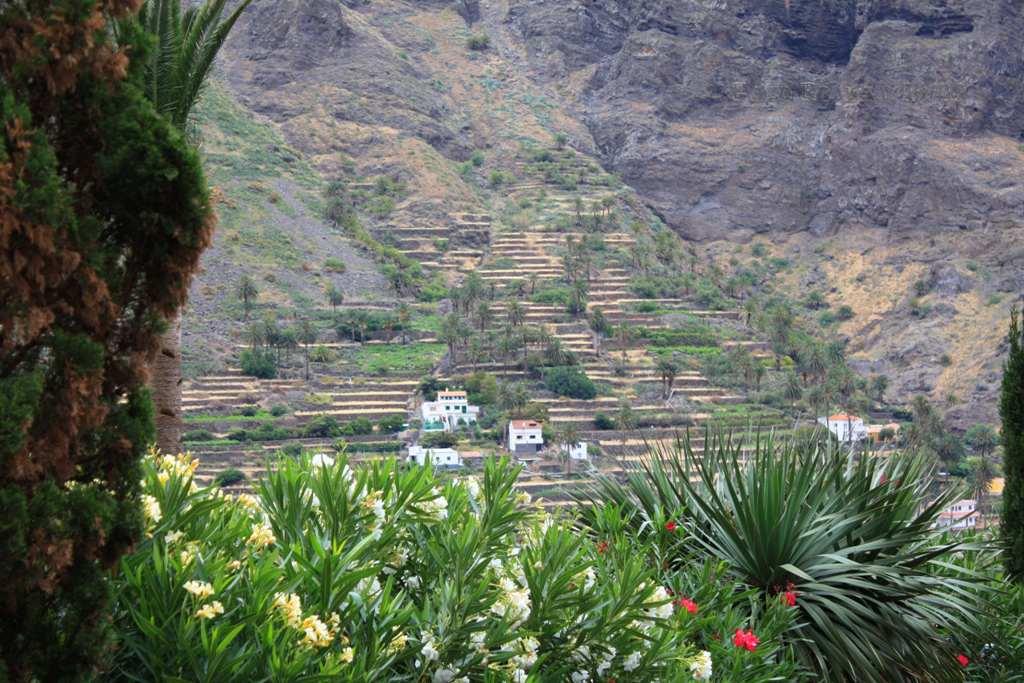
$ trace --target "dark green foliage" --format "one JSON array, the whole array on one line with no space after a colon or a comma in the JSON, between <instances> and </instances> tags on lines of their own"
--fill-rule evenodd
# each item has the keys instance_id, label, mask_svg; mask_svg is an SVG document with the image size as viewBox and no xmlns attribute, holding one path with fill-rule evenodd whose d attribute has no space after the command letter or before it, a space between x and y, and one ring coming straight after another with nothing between
<instances>
[{"instance_id":1,"label":"dark green foliage","mask_svg":"<svg viewBox=\"0 0 1024 683\"><path fill-rule=\"evenodd\" d=\"M598 412L600 413L595 414L594 423L595 428L599 430L614 430L616 426L615 420L611 417L604 413Z\"/></svg>"},{"instance_id":2,"label":"dark green foliage","mask_svg":"<svg viewBox=\"0 0 1024 683\"><path fill-rule=\"evenodd\" d=\"M251 405L249 406L245 406L240 409L239 412L240 415L246 417L255 417L258 413L258 407Z\"/></svg>"},{"instance_id":3,"label":"dark green foliage","mask_svg":"<svg viewBox=\"0 0 1024 683\"><path fill-rule=\"evenodd\" d=\"M484 372L477 372L467 377L463 385L467 393L467 397L470 404L481 406L488 406L496 404L498 400L498 386L496 378L491 374Z\"/></svg>"},{"instance_id":4,"label":"dark green foliage","mask_svg":"<svg viewBox=\"0 0 1024 683\"><path fill-rule=\"evenodd\" d=\"M420 441L421 445L426 448L446 448L454 447L458 442L457 436L448 432L432 432L424 434Z\"/></svg>"},{"instance_id":5,"label":"dark green foliage","mask_svg":"<svg viewBox=\"0 0 1024 683\"><path fill-rule=\"evenodd\" d=\"M341 426L336 419L330 416L317 416L304 426L302 432L305 437L312 438L333 438L342 434Z\"/></svg>"},{"instance_id":6,"label":"dark green foliage","mask_svg":"<svg viewBox=\"0 0 1024 683\"><path fill-rule=\"evenodd\" d=\"M246 475L241 471L235 468L230 468L221 472L215 477L214 482L216 486L221 487L231 486L246 481Z\"/></svg>"},{"instance_id":7,"label":"dark green foliage","mask_svg":"<svg viewBox=\"0 0 1024 683\"><path fill-rule=\"evenodd\" d=\"M378 429L381 433L388 434L396 433L402 430L405 424L405 416L396 414L387 416L378 421L377 425Z\"/></svg>"},{"instance_id":8,"label":"dark green foliage","mask_svg":"<svg viewBox=\"0 0 1024 683\"><path fill-rule=\"evenodd\" d=\"M156 350L167 319L181 307L212 226L207 190L196 153L144 97L142 59L130 62L114 43L116 23L126 20L131 3L108 0L54 0L0 4L0 271L0 595L0 681L71 681L90 676L107 643L108 572L140 536L141 516L138 505L139 457L154 438L152 405L144 385L146 358ZM131 25L117 36L131 58L143 58L152 42Z\"/></svg>"},{"instance_id":9,"label":"dark green foliage","mask_svg":"<svg viewBox=\"0 0 1024 683\"><path fill-rule=\"evenodd\" d=\"M280 417L284 415L288 412L288 406L281 404L276 404L270 408L270 414L275 417Z\"/></svg>"},{"instance_id":10,"label":"dark green foliage","mask_svg":"<svg viewBox=\"0 0 1024 683\"><path fill-rule=\"evenodd\" d=\"M261 348L253 348L251 349L245 349L240 355L240 365L242 372L247 375L262 379L271 379L277 376L277 362L275 354L269 349Z\"/></svg>"},{"instance_id":11,"label":"dark green foliage","mask_svg":"<svg viewBox=\"0 0 1024 683\"><path fill-rule=\"evenodd\" d=\"M204 429L188 430L183 434L182 439L184 442L197 441L209 441L216 438L214 434L208 430Z\"/></svg>"},{"instance_id":12,"label":"dark green foliage","mask_svg":"<svg viewBox=\"0 0 1024 683\"><path fill-rule=\"evenodd\" d=\"M267 423L258 426L252 429L242 429L234 430L227 435L227 439L240 442L255 441L273 441L284 440L295 437L295 433L291 430L285 427L280 427Z\"/></svg>"},{"instance_id":13,"label":"dark green foliage","mask_svg":"<svg viewBox=\"0 0 1024 683\"><path fill-rule=\"evenodd\" d=\"M956 656L962 647L951 636L976 633L980 626L977 609L987 594L981 575L968 568L952 566L959 553L979 548L950 539L932 527L940 511L960 494L954 487L936 498L929 494L930 474L927 458L899 454L890 459L862 458L853 463L837 446L797 441L780 444L762 435L744 459L741 442L707 432L703 452L695 455L687 436L670 449L657 449L625 486L608 477L587 497L600 504L619 503L634 535L646 528L661 529L665 519L679 520L689 537L661 560L667 566L684 566L710 560L726 562L731 575L768 601L780 599L791 584L798 613L788 644L818 680L845 682L906 680L909 671L919 680L946 681L963 680Z\"/></svg>"},{"instance_id":14,"label":"dark green foliage","mask_svg":"<svg viewBox=\"0 0 1024 683\"><path fill-rule=\"evenodd\" d=\"M1007 575L1019 583L1024 583L1024 332L1021 328L1018 313L1015 309L1011 315L1009 334L1009 352L1004 368L1000 405L1000 415L1002 422L1003 464L1005 479L1001 528L1005 547L1005 560Z\"/></svg>"},{"instance_id":15,"label":"dark green foliage","mask_svg":"<svg viewBox=\"0 0 1024 683\"><path fill-rule=\"evenodd\" d=\"M341 427L340 434L349 436L356 435L364 435L373 433L373 424L368 418L360 417L347 423Z\"/></svg>"},{"instance_id":16,"label":"dark green foliage","mask_svg":"<svg viewBox=\"0 0 1024 683\"><path fill-rule=\"evenodd\" d=\"M538 289L531 295L530 300L536 303L568 306L572 299L572 289L566 286L554 285L549 285Z\"/></svg>"},{"instance_id":17,"label":"dark green foliage","mask_svg":"<svg viewBox=\"0 0 1024 683\"><path fill-rule=\"evenodd\" d=\"M674 328L666 329L639 328L632 330L637 338L647 340L649 346L658 347L683 346L700 346L713 347L718 345L718 336L713 327L697 319L683 322L675 323Z\"/></svg>"},{"instance_id":18,"label":"dark green foliage","mask_svg":"<svg viewBox=\"0 0 1024 683\"><path fill-rule=\"evenodd\" d=\"M470 50L481 51L488 49L490 46L490 38L485 34L471 35L467 40L467 46Z\"/></svg>"},{"instance_id":19,"label":"dark green foliage","mask_svg":"<svg viewBox=\"0 0 1024 683\"><path fill-rule=\"evenodd\" d=\"M588 400L594 398L597 394L597 389L592 381L579 367L555 367L547 369L544 374L545 386L554 393L572 398Z\"/></svg>"},{"instance_id":20,"label":"dark green foliage","mask_svg":"<svg viewBox=\"0 0 1024 683\"><path fill-rule=\"evenodd\" d=\"M421 379L418 390L425 401L436 401L437 397L437 392L445 388L445 386L438 377L428 376Z\"/></svg>"},{"instance_id":21,"label":"dark green foliage","mask_svg":"<svg viewBox=\"0 0 1024 683\"><path fill-rule=\"evenodd\" d=\"M836 318L840 321L848 321L854 317L854 313L852 308L848 305L842 305L837 309L835 314Z\"/></svg>"}]
</instances>

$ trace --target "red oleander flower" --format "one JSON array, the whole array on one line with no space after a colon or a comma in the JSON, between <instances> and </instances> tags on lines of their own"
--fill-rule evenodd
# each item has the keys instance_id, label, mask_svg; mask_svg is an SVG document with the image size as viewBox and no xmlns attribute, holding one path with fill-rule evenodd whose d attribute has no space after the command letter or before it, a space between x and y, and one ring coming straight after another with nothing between
<instances>
[{"instance_id":1,"label":"red oleander flower","mask_svg":"<svg viewBox=\"0 0 1024 683\"><path fill-rule=\"evenodd\" d=\"M970 661L963 653L959 653L956 658L961 667L965 668L969 665Z\"/></svg>"},{"instance_id":2,"label":"red oleander flower","mask_svg":"<svg viewBox=\"0 0 1024 683\"><path fill-rule=\"evenodd\" d=\"M601 540L597 545L597 550L599 554L605 553L608 549L609 545L607 541Z\"/></svg>"},{"instance_id":3,"label":"red oleander flower","mask_svg":"<svg viewBox=\"0 0 1024 683\"><path fill-rule=\"evenodd\" d=\"M792 590L787 590L783 595L784 600L788 607L795 607L797 602L797 593Z\"/></svg>"},{"instance_id":4,"label":"red oleander flower","mask_svg":"<svg viewBox=\"0 0 1024 683\"><path fill-rule=\"evenodd\" d=\"M688 598L684 596L679 598L676 603L681 609L685 609L688 613L692 614L696 614L698 610L698 606L695 602Z\"/></svg>"},{"instance_id":5,"label":"red oleander flower","mask_svg":"<svg viewBox=\"0 0 1024 683\"><path fill-rule=\"evenodd\" d=\"M759 643L758 637L754 634L752 630L746 630L736 629L733 638L733 642L734 646L743 648L749 651L753 652Z\"/></svg>"},{"instance_id":6,"label":"red oleander flower","mask_svg":"<svg viewBox=\"0 0 1024 683\"><path fill-rule=\"evenodd\" d=\"M678 526L674 520L670 520L665 524L665 528L668 532L673 533L677 530Z\"/></svg>"}]
</instances>

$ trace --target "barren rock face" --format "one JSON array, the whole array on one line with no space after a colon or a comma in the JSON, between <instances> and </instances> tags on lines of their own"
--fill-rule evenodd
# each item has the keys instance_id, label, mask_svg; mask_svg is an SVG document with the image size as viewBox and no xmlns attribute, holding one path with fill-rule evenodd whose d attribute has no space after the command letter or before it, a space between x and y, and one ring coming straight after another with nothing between
<instances>
[{"instance_id":1,"label":"barren rock face","mask_svg":"<svg viewBox=\"0 0 1024 683\"><path fill-rule=\"evenodd\" d=\"M1011 216L1022 208L1020 191L1004 192L1020 175L1019 163L987 144L973 145L958 162L934 153L948 140L1024 135L1024 54L1019 40L1024 28L1020 5L1010 0L987 0L935 3L922 0L835 0L826 2L735 0L613 2L520 0L513 3L508 20L520 34L539 69L554 79L588 66L594 73L577 101L606 160L647 196L669 223L689 238L702 240L784 230L811 230L822 235L855 221L907 231L929 221L939 228L977 227L983 216ZM963 164L984 168L985 179L963 171Z\"/></svg>"}]
</instances>

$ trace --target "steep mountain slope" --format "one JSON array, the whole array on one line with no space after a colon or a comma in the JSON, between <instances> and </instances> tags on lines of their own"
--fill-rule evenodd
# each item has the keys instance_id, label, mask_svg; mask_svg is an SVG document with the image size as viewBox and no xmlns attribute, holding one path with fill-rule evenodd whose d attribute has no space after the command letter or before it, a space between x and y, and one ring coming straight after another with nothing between
<instances>
[{"instance_id":1,"label":"steep mountain slope","mask_svg":"<svg viewBox=\"0 0 1024 683\"><path fill-rule=\"evenodd\" d=\"M924 393L945 403L964 402L952 412L959 417L992 416L999 346L1009 303L1024 287L1024 223L1024 51L1020 42L1024 21L1020 3L1000 0L933 2L902 0L803 2L725 0L718 2L544 2L540 0L512 0L506 23L520 36L543 82L557 83L594 136L602 158L683 236L708 243L713 253L732 254L730 243L762 235L775 253L799 264L786 283L795 292L822 288L836 304L850 304L857 315L841 329L851 340L850 351L863 370L891 375L896 397Z\"/></svg>"},{"instance_id":2,"label":"steep mountain slope","mask_svg":"<svg viewBox=\"0 0 1024 683\"><path fill-rule=\"evenodd\" d=\"M403 0L280 0L255 4L243 17L224 54L221 72L229 92L246 108L268 121L309 167L320 189L331 179L391 176L406 188L377 234L408 236L397 244L420 260L452 270L488 248L475 217L492 217L500 226L526 228L535 217L519 209L493 173L522 174L524 144L548 145L563 132L585 160L590 153L634 190L616 201L646 221L649 208L728 271L736 264L736 246L755 238L791 265L778 275L778 286L799 298L812 288L825 292L833 306L850 305L855 315L840 325L853 360L866 372L888 374L897 399L924 392L945 403L963 420L992 416L998 353L1009 303L1024 286L1024 185L1024 56L1020 42L1024 18L1015 0L828 0L820 2L737 0L561 0L407 1ZM466 254L449 254L434 244L452 235ZM469 50L469 37L487 35L491 45L486 50ZM232 265L242 257L221 251L215 259ZM279 222L272 210L254 221Z\"/></svg>"}]
</instances>

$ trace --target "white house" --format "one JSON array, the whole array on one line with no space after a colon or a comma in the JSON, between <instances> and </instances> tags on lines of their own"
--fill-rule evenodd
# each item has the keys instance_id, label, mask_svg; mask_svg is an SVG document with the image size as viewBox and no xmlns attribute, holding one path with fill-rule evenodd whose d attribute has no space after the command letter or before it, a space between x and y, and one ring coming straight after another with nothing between
<instances>
[{"instance_id":1,"label":"white house","mask_svg":"<svg viewBox=\"0 0 1024 683\"><path fill-rule=\"evenodd\" d=\"M980 518L980 514L977 510L977 502L973 499L962 499L953 503L939 513L935 526L939 528L954 530L965 530L977 528Z\"/></svg>"},{"instance_id":2,"label":"white house","mask_svg":"<svg viewBox=\"0 0 1024 683\"><path fill-rule=\"evenodd\" d=\"M507 442L508 450L513 453L535 453L542 450L544 443L541 423L533 420L510 420L507 432Z\"/></svg>"},{"instance_id":3,"label":"white house","mask_svg":"<svg viewBox=\"0 0 1024 683\"><path fill-rule=\"evenodd\" d=\"M422 403L420 411L424 431L443 431L450 432L461 426L466 426L477 421L480 410L478 406L469 405L466 391L453 391L445 390L437 392L437 400Z\"/></svg>"},{"instance_id":4,"label":"white house","mask_svg":"<svg viewBox=\"0 0 1024 683\"><path fill-rule=\"evenodd\" d=\"M435 467L460 467L463 465L461 457L457 450L450 448L424 448L418 445L409 446L409 452L408 457L409 461L421 466L429 463Z\"/></svg>"},{"instance_id":5,"label":"white house","mask_svg":"<svg viewBox=\"0 0 1024 683\"><path fill-rule=\"evenodd\" d=\"M562 444L561 447L562 452L567 453L569 458L572 460L577 460L581 461L588 460L588 447L586 442L581 441L575 444Z\"/></svg>"},{"instance_id":6,"label":"white house","mask_svg":"<svg viewBox=\"0 0 1024 683\"><path fill-rule=\"evenodd\" d=\"M838 413L827 417L819 417L817 421L828 429L842 443L851 443L861 441L867 438L868 434L863 420L859 417L842 413Z\"/></svg>"}]
</instances>

